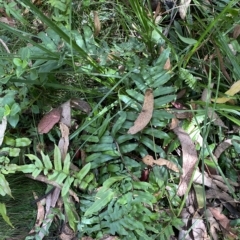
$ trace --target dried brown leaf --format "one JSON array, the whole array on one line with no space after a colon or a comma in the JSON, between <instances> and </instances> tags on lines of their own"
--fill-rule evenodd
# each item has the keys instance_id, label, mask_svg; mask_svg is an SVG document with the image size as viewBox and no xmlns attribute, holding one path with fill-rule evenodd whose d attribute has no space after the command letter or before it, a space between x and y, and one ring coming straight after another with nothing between
<instances>
[{"instance_id":1,"label":"dried brown leaf","mask_svg":"<svg viewBox=\"0 0 240 240\"><path fill-rule=\"evenodd\" d=\"M68 150L69 142L69 128L64 124L60 122L60 128L62 136L60 140L59 141L58 147L59 147L61 154L61 156L62 162L65 158Z\"/></svg>"},{"instance_id":2,"label":"dried brown leaf","mask_svg":"<svg viewBox=\"0 0 240 240\"><path fill-rule=\"evenodd\" d=\"M220 224L224 229L228 229L229 227L230 220L223 214L221 214L220 210L218 208L214 208L210 207L208 208L214 217Z\"/></svg>"},{"instance_id":3,"label":"dried brown leaf","mask_svg":"<svg viewBox=\"0 0 240 240\"><path fill-rule=\"evenodd\" d=\"M36 228L40 227L43 222L45 214L45 210L43 204L44 199L40 201L37 201L37 214L35 225L34 228L28 233L30 234L34 233ZM35 201L36 200L38 199L38 197L34 191L33 193Z\"/></svg>"},{"instance_id":4,"label":"dried brown leaf","mask_svg":"<svg viewBox=\"0 0 240 240\"><path fill-rule=\"evenodd\" d=\"M233 37L234 39L238 38L238 37L240 34L240 25L239 24L235 26L233 32Z\"/></svg>"},{"instance_id":5,"label":"dried brown leaf","mask_svg":"<svg viewBox=\"0 0 240 240\"><path fill-rule=\"evenodd\" d=\"M189 135L181 128L177 127L173 129L174 132L177 136L180 142L182 147L182 151L183 165L182 167L183 171L180 182L177 194L182 197L186 192L189 184L196 165L198 161L197 150L196 152L195 146Z\"/></svg>"},{"instance_id":6,"label":"dried brown leaf","mask_svg":"<svg viewBox=\"0 0 240 240\"><path fill-rule=\"evenodd\" d=\"M214 152L214 156L218 159L223 152L232 145L231 139L228 139L224 141L218 145Z\"/></svg>"},{"instance_id":7,"label":"dried brown leaf","mask_svg":"<svg viewBox=\"0 0 240 240\"><path fill-rule=\"evenodd\" d=\"M181 18L184 19L185 19L188 8L190 6L191 0L180 0L179 9L179 13Z\"/></svg>"},{"instance_id":8,"label":"dried brown leaf","mask_svg":"<svg viewBox=\"0 0 240 240\"><path fill-rule=\"evenodd\" d=\"M143 105L141 113L139 115L134 123L134 127L133 125L128 131L129 134L135 134L140 131L143 130L150 121L152 117L154 106L154 98L153 94L152 89L147 89L145 93L145 96Z\"/></svg>"},{"instance_id":9,"label":"dried brown leaf","mask_svg":"<svg viewBox=\"0 0 240 240\"><path fill-rule=\"evenodd\" d=\"M44 116L40 121L38 125L38 131L40 134L47 133L51 130L56 123L59 122L61 115L62 109L60 108L54 108L56 109L52 109L51 111L44 115Z\"/></svg>"},{"instance_id":10,"label":"dried brown leaf","mask_svg":"<svg viewBox=\"0 0 240 240\"><path fill-rule=\"evenodd\" d=\"M95 37L98 36L101 30L101 25L98 14L96 11L93 12L94 16L94 35Z\"/></svg>"},{"instance_id":11,"label":"dried brown leaf","mask_svg":"<svg viewBox=\"0 0 240 240\"><path fill-rule=\"evenodd\" d=\"M176 172L179 172L179 170L176 164L173 163L167 160L160 158L156 160L154 160L152 156L148 155L146 155L142 160L146 165L153 166L153 164L155 164L161 166L165 166L169 169Z\"/></svg>"},{"instance_id":12,"label":"dried brown leaf","mask_svg":"<svg viewBox=\"0 0 240 240\"><path fill-rule=\"evenodd\" d=\"M68 101L62 104L61 106L62 110L60 122L61 122L66 125L66 126L71 127L71 111L70 100L68 100Z\"/></svg>"},{"instance_id":13,"label":"dried brown leaf","mask_svg":"<svg viewBox=\"0 0 240 240\"><path fill-rule=\"evenodd\" d=\"M208 117L212 120L214 125L219 126L224 128L228 128L223 122L216 112L211 108L208 108Z\"/></svg>"},{"instance_id":14,"label":"dried brown leaf","mask_svg":"<svg viewBox=\"0 0 240 240\"><path fill-rule=\"evenodd\" d=\"M71 100L71 107L75 108L76 109L84 112L88 114L92 111L90 110L92 110L90 105L85 101L78 98L74 98L72 99Z\"/></svg>"}]
</instances>

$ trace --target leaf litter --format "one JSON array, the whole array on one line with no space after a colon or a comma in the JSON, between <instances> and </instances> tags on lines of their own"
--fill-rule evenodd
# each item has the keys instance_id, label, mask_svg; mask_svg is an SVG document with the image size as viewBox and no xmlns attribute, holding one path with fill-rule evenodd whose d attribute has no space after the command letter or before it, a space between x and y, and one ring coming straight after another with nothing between
<instances>
[{"instance_id":1,"label":"leaf litter","mask_svg":"<svg viewBox=\"0 0 240 240\"><path fill-rule=\"evenodd\" d=\"M145 93L144 101L141 112L135 121L133 126L129 129L127 133L131 134L135 134L144 129L150 121L152 117L154 106L154 98L152 89L147 89Z\"/></svg>"}]
</instances>

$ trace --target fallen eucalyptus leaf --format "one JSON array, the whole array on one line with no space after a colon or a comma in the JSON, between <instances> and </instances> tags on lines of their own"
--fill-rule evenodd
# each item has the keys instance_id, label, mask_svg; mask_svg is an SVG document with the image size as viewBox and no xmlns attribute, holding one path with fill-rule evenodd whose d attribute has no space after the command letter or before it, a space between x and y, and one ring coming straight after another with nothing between
<instances>
[{"instance_id":1,"label":"fallen eucalyptus leaf","mask_svg":"<svg viewBox=\"0 0 240 240\"><path fill-rule=\"evenodd\" d=\"M133 125L128 131L129 134L135 134L140 131L144 129L151 119L152 117L154 105L154 99L152 89L147 89L145 93L144 101L143 105L142 110L138 117L134 123L134 127Z\"/></svg>"}]
</instances>

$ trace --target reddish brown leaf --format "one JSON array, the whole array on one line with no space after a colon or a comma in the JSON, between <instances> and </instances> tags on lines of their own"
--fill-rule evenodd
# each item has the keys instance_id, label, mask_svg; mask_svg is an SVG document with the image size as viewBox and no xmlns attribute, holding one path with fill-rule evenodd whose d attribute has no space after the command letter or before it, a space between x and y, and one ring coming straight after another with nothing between
<instances>
[{"instance_id":1,"label":"reddish brown leaf","mask_svg":"<svg viewBox=\"0 0 240 240\"><path fill-rule=\"evenodd\" d=\"M55 124L59 122L61 115L62 109L60 108L54 108L56 109L52 109L51 111L44 115L44 116L40 121L38 125L38 131L40 134L47 133L52 129Z\"/></svg>"}]
</instances>

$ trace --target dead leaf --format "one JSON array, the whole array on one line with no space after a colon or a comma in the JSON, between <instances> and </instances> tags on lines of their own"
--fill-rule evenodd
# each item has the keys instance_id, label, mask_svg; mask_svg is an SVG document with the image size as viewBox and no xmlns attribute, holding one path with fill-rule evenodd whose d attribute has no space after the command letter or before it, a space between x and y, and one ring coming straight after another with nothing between
<instances>
[{"instance_id":1,"label":"dead leaf","mask_svg":"<svg viewBox=\"0 0 240 240\"><path fill-rule=\"evenodd\" d=\"M96 38L99 34L101 30L101 25L98 14L96 11L93 12L94 16L94 35Z\"/></svg>"},{"instance_id":2,"label":"dead leaf","mask_svg":"<svg viewBox=\"0 0 240 240\"><path fill-rule=\"evenodd\" d=\"M185 19L188 8L191 2L191 0L180 0L179 9L179 13L181 18L184 19Z\"/></svg>"},{"instance_id":3,"label":"dead leaf","mask_svg":"<svg viewBox=\"0 0 240 240\"><path fill-rule=\"evenodd\" d=\"M60 140L59 141L58 147L59 147L61 153L61 157L62 161L64 160L67 154L69 143L69 129L66 125L61 122L60 123L60 128L62 136Z\"/></svg>"},{"instance_id":4,"label":"dead leaf","mask_svg":"<svg viewBox=\"0 0 240 240\"><path fill-rule=\"evenodd\" d=\"M62 110L60 122L61 122L66 125L66 126L71 127L71 111L70 100L68 100L68 101L62 104L61 106Z\"/></svg>"},{"instance_id":5,"label":"dead leaf","mask_svg":"<svg viewBox=\"0 0 240 240\"><path fill-rule=\"evenodd\" d=\"M37 212L36 220L35 225L31 231L28 233L30 234L34 233L37 228L40 227L43 222L45 214L45 210L43 205L44 199L40 201L37 201ZM36 200L38 199L38 197L34 191L33 193L35 201Z\"/></svg>"},{"instance_id":6,"label":"dead leaf","mask_svg":"<svg viewBox=\"0 0 240 240\"><path fill-rule=\"evenodd\" d=\"M238 38L238 37L240 34L240 25L239 24L235 26L233 32L233 37L234 39Z\"/></svg>"},{"instance_id":7,"label":"dead leaf","mask_svg":"<svg viewBox=\"0 0 240 240\"><path fill-rule=\"evenodd\" d=\"M64 223L62 227L62 229L61 233L59 237L61 240L72 240L75 236L76 235L72 229L71 229L67 223Z\"/></svg>"},{"instance_id":8,"label":"dead leaf","mask_svg":"<svg viewBox=\"0 0 240 240\"><path fill-rule=\"evenodd\" d=\"M228 128L223 122L220 118L217 113L215 113L213 109L209 107L208 110L208 116L210 119L211 120L212 120L214 125L219 126L224 128Z\"/></svg>"},{"instance_id":9,"label":"dead leaf","mask_svg":"<svg viewBox=\"0 0 240 240\"><path fill-rule=\"evenodd\" d=\"M2 121L0 125L0 146L1 146L3 141L7 125L7 118L5 115L2 119Z\"/></svg>"},{"instance_id":10,"label":"dead leaf","mask_svg":"<svg viewBox=\"0 0 240 240\"><path fill-rule=\"evenodd\" d=\"M214 208L210 207L208 208L216 220L219 221L220 225L225 229L229 229L229 225L230 221L224 214L221 214L220 210L218 208Z\"/></svg>"},{"instance_id":11,"label":"dead leaf","mask_svg":"<svg viewBox=\"0 0 240 240\"><path fill-rule=\"evenodd\" d=\"M163 70L170 70L171 68L171 64L170 59L169 57L166 61L166 62L163 68L165 69ZM161 53L165 50L164 49L162 46L160 49L160 53Z\"/></svg>"},{"instance_id":12,"label":"dead leaf","mask_svg":"<svg viewBox=\"0 0 240 240\"><path fill-rule=\"evenodd\" d=\"M4 23L12 27L15 27L16 25L16 21L13 19L9 17L0 17L0 22Z\"/></svg>"},{"instance_id":13,"label":"dead leaf","mask_svg":"<svg viewBox=\"0 0 240 240\"><path fill-rule=\"evenodd\" d=\"M185 224L179 231L178 239L192 240L193 239L202 239L207 240L207 232L206 227L203 220L197 211L196 200L195 192L192 190L190 190L188 195L186 199L186 208L183 208L181 215L182 222Z\"/></svg>"},{"instance_id":14,"label":"dead leaf","mask_svg":"<svg viewBox=\"0 0 240 240\"><path fill-rule=\"evenodd\" d=\"M211 212L209 209L206 209L205 213L206 219L206 221L208 221L210 228L210 232L211 236L213 239L214 240L218 240L218 235L216 231L217 230L215 229L220 230L218 222L216 221Z\"/></svg>"},{"instance_id":15,"label":"dead leaf","mask_svg":"<svg viewBox=\"0 0 240 240\"><path fill-rule=\"evenodd\" d=\"M145 96L143 105L142 110L138 117L134 123L134 127L133 125L128 131L129 134L135 134L140 131L144 129L151 119L152 117L154 106L154 98L153 94L152 89L147 89L145 93Z\"/></svg>"},{"instance_id":16,"label":"dead leaf","mask_svg":"<svg viewBox=\"0 0 240 240\"><path fill-rule=\"evenodd\" d=\"M38 125L38 133L40 134L47 133L52 129L55 124L59 122L61 115L62 109L60 108L57 108L53 109L49 112L43 116L43 117L40 121Z\"/></svg>"},{"instance_id":17,"label":"dead leaf","mask_svg":"<svg viewBox=\"0 0 240 240\"><path fill-rule=\"evenodd\" d=\"M152 156L148 155L146 155L142 160L146 165L153 166L155 164L159 166L165 166L169 169L176 172L179 172L179 170L177 166L173 163L167 160L160 158L156 160L154 160Z\"/></svg>"},{"instance_id":18,"label":"dead leaf","mask_svg":"<svg viewBox=\"0 0 240 240\"><path fill-rule=\"evenodd\" d=\"M233 84L228 91L225 92L225 94L230 96L230 97L224 97L215 99L217 100L213 99L211 100L214 101L217 103L224 103L229 101L232 100L231 98L232 95L233 96L240 91L240 80L239 80Z\"/></svg>"},{"instance_id":19,"label":"dead leaf","mask_svg":"<svg viewBox=\"0 0 240 240\"><path fill-rule=\"evenodd\" d=\"M195 146L193 142L187 133L181 128L177 126L178 127L173 128L173 131L177 136L181 144L182 148L182 158L183 164L182 168L183 172L179 185L178 191L177 192L178 196L183 196L186 192L191 179L191 177L198 161L197 150L196 152Z\"/></svg>"},{"instance_id":20,"label":"dead leaf","mask_svg":"<svg viewBox=\"0 0 240 240\"><path fill-rule=\"evenodd\" d=\"M214 152L214 156L218 159L223 152L232 145L231 139L228 139L224 141L218 145Z\"/></svg>"},{"instance_id":21,"label":"dead leaf","mask_svg":"<svg viewBox=\"0 0 240 240\"><path fill-rule=\"evenodd\" d=\"M84 112L88 114L92 111L90 110L92 110L90 105L85 101L78 98L74 98L72 99L71 100L71 107L75 108L76 109Z\"/></svg>"}]
</instances>

